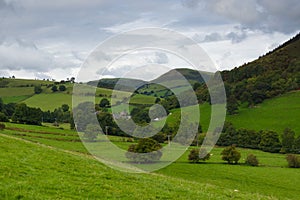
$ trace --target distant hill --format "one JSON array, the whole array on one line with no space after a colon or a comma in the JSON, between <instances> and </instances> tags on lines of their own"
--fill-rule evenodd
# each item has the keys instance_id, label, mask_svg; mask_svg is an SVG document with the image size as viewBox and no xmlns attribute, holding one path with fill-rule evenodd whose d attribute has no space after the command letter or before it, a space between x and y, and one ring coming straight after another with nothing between
<instances>
[{"instance_id":1,"label":"distant hill","mask_svg":"<svg viewBox=\"0 0 300 200\"><path fill-rule=\"evenodd\" d=\"M101 88L114 89L117 83L118 83L117 89L119 90L126 91L131 91L132 89L141 87L142 85L147 84L147 82L142 80L137 79L123 78L106 78L104 79L97 80L95 81L91 81L87 83L89 85L96 86Z\"/></svg>"},{"instance_id":2,"label":"distant hill","mask_svg":"<svg viewBox=\"0 0 300 200\"><path fill-rule=\"evenodd\" d=\"M187 80L191 83L199 82L202 83L204 82L204 79L209 78L211 74L206 72L201 72L201 75L199 71L191 69L185 68L180 68L176 69L173 69L150 82L155 83L161 83L174 80L174 76L175 77L179 76L177 74L179 73ZM201 76L203 75L204 77Z\"/></svg>"}]
</instances>

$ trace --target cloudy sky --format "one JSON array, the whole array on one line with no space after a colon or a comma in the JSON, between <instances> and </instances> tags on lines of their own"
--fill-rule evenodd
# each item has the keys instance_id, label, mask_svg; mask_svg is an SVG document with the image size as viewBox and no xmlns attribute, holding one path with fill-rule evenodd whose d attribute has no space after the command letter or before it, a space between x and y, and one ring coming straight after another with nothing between
<instances>
[{"instance_id":1,"label":"cloudy sky","mask_svg":"<svg viewBox=\"0 0 300 200\"><path fill-rule=\"evenodd\" d=\"M207 53L216 65L219 70L232 68L252 60L269 51L298 33L300 28L300 4L298 0L248 0L244 1L236 0L154 0L150 1L132 0L123 1L119 0L91 0L87 1L79 0L53 0L49 1L37 0L0 0L0 76L10 76L14 75L18 78L53 78L58 80L77 75L81 65L89 54L97 45L113 35L137 28L156 27L171 29L195 40ZM141 57L141 59L163 61L166 65L173 60L161 53ZM131 65L127 63L123 66L125 70Z\"/></svg>"}]
</instances>

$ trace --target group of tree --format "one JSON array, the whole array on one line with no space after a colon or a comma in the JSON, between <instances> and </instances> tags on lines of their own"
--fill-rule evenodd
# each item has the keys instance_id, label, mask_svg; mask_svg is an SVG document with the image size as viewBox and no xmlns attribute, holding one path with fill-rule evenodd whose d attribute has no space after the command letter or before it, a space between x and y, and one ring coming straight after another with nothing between
<instances>
[{"instance_id":1,"label":"group of tree","mask_svg":"<svg viewBox=\"0 0 300 200\"><path fill-rule=\"evenodd\" d=\"M72 121L72 115L68 105L67 104L63 104L62 106L58 108L53 111L43 111L39 108L30 107L28 106L24 103L20 103L18 104L14 103L4 104L1 98L0 99L0 121L3 122L7 122L10 120L14 123L28 124L35 125L41 125L43 121L44 122L53 123L71 123Z\"/></svg>"},{"instance_id":2,"label":"group of tree","mask_svg":"<svg viewBox=\"0 0 300 200\"><path fill-rule=\"evenodd\" d=\"M241 158L241 153L236 149L235 145L233 145L226 147L221 153L221 159L225 161L229 164L237 164ZM204 149L192 148L194 149L191 149L189 154L188 157L189 162L193 163L197 163L200 161L205 161L210 159L211 154L209 153ZM259 162L256 156L252 154L249 154L246 159L245 162L246 165L253 166L258 166L259 164Z\"/></svg>"},{"instance_id":3,"label":"group of tree","mask_svg":"<svg viewBox=\"0 0 300 200\"><path fill-rule=\"evenodd\" d=\"M244 129L237 129L230 123L226 123L221 134L219 139L216 144L219 146L226 146L235 145L238 147L255 149L259 149L263 151L275 153L281 152L282 153L300 153L300 136L296 137L294 131L288 128L285 129L281 135L274 131L262 130L264 131L256 131Z\"/></svg>"},{"instance_id":4,"label":"group of tree","mask_svg":"<svg viewBox=\"0 0 300 200\"><path fill-rule=\"evenodd\" d=\"M66 86L64 85L59 85L59 87L58 87L55 85L53 85L51 89L53 92L62 91L66 91Z\"/></svg>"}]
</instances>

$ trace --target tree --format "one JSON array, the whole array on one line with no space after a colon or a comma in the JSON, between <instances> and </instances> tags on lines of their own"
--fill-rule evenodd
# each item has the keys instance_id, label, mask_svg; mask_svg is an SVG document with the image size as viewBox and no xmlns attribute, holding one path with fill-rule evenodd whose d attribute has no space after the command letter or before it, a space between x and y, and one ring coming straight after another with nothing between
<instances>
[{"instance_id":1,"label":"tree","mask_svg":"<svg viewBox=\"0 0 300 200\"><path fill-rule=\"evenodd\" d=\"M69 110L69 105L65 104L64 103L61 107L63 111L64 112L70 111Z\"/></svg>"},{"instance_id":2,"label":"tree","mask_svg":"<svg viewBox=\"0 0 300 200\"><path fill-rule=\"evenodd\" d=\"M0 98L0 112L3 112L4 110L4 106L5 106L1 97Z\"/></svg>"},{"instance_id":3,"label":"tree","mask_svg":"<svg viewBox=\"0 0 300 200\"><path fill-rule=\"evenodd\" d=\"M193 163L196 163L200 161L200 160L205 161L210 159L210 154L208 153L207 152L205 149L192 149L190 152L189 156L188 154L188 160Z\"/></svg>"},{"instance_id":4,"label":"tree","mask_svg":"<svg viewBox=\"0 0 300 200\"><path fill-rule=\"evenodd\" d=\"M226 148L221 152L222 158L222 160L226 161L230 164L234 163L237 164L241 157L241 156L240 152L237 151L235 146L233 145L231 146L230 146Z\"/></svg>"},{"instance_id":5,"label":"tree","mask_svg":"<svg viewBox=\"0 0 300 200\"><path fill-rule=\"evenodd\" d=\"M40 94L42 91L42 89L40 85L36 86L34 86L34 93L36 94Z\"/></svg>"},{"instance_id":6,"label":"tree","mask_svg":"<svg viewBox=\"0 0 300 200\"><path fill-rule=\"evenodd\" d=\"M60 85L59 87L59 91L66 91L66 86L64 85Z\"/></svg>"},{"instance_id":7,"label":"tree","mask_svg":"<svg viewBox=\"0 0 300 200\"><path fill-rule=\"evenodd\" d=\"M23 103L17 105L14 113L12 117L12 121L16 123L23 123L33 125L41 125L43 113L40 108L35 108L27 107L27 105Z\"/></svg>"},{"instance_id":8,"label":"tree","mask_svg":"<svg viewBox=\"0 0 300 200\"><path fill-rule=\"evenodd\" d=\"M295 140L293 149L294 153L298 153L299 155L300 151L300 136L298 136Z\"/></svg>"},{"instance_id":9,"label":"tree","mask_svg":"<svg viewBox=\"0 0 300 200\"><path fill-rule=\"evenodd\" d=\"M4 113L0 112L0 122L8 122L9 121L8 118Z\"/></svg>"},{"instance_id":10,"label":"tree","mask_svg":"<svg viewBox=\"0 0 300 200\"><path fill-rule=\"evenodd\" d=\"M294 133L291 129L287 128L286 128L281 136L282 140L282 148L281 152L285 153L289 153L293 152L293 150L295 139L295 131Z\"/></svg>"},{"instance_id":11,"label":"tree","mask_svg":"<svg viewBox=\"0 0 300 200\"><path fill-rule=\"evenodd\" d=\"M57 86L55 85L54 86L53 85L51 89L53 92L57 92L58 90Z\"/></svg>"},{"instance_id":12,"label":"tree","mask_svg":"<svg viewBox=\"0 0 300 200\"><path fill-rule=\"evenodd\" d=\"M279 152L281 148L281 144L279 138L278 133L277 133L273 131L261 131L261 140L259 145L260 149L264 151L273 153L277 153Z\"/></svg>"},{"instance_id":13,"label":"tree","mask_svg":"<svg viewBox=\"0 0 300 200\"><path fill-rule=\"evenodd\" d=\"M91 142L94 141L95 141L95 138L96 140L98 134L100 133L100 129L98 125L93 124L89 124L85 127L87 128L85 129L83 137L87 139L87 140Z\"/></svg>"},{"instance_id":14,"label":"tree","mask_svg":"<svg viewBox=\"0 0 300 200\"><path fill-rule=\"evenodd\" d=\"M238 103L236 98L232 95L227 99L227 113L230 115L237 114L238 112Z\"/></svg>"},{"instance_id":15,"label":"tree","mask_svg":"<svg viewBox=\"0 0 300 200\"><path fill-rule=\"evenodd\" d=\"M158 142L150 138L143 138L139 140L138 144L133 144L129 146L128 150L125 155L128 159L134 162L139 163L148 163L155 162L159 161L162 155L162 153L160 150L162 147Z\"/></svg>"},{"instance_id":16,"label":"tree","mask_svg":"<svg viewBox=\"0 0 300 200\"><path fill-rule=\"evenodd\" d=\"M109 101L107 98L103 98L103 100L102 98L99 104L100 107L102 108L106 108L110 106L110 102Z\"/></svg>"},{"instance_id":17,"label":"tree","mask_svg":"<svg viewBox=\"0 0 300 200\"><path fill-rule=\"evenodd\" d=\"M252 154L249 154L246 159L245 164L252 166L258 166L259 162L256 156Z\"/></svg>"}]
</instances>

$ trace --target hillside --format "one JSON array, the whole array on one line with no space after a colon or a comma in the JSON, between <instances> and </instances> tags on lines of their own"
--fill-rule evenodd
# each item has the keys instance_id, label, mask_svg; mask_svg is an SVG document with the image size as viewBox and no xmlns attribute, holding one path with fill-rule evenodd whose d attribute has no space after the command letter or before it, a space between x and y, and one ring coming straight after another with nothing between
<instances>
[{"instance_id":1,"label":"hillside","mask_svg":"<svg viewBox=\"0 0 300 200\"><path fill-rule=\"evenodd\" d=\"M0 144L1 148L0 157L1 162L0 167L2 174L0 178L1 183L0 188L0 199L7 199L95 199L97 198L106 199L183 199L187 198L194 199L222 198L247 199L253 197L253 193L241 192L235 192L231 189L225 189L221 187L172 177L163 175L151 174L131 174L119 172L111 169L96 161L90 156L84 154L72 152L33 143L0 134ZM258 194L254 194L255 198L268 198L264 196Z\"/></svg>"},{"instance_id":2,"label":"hillside","mask_svg":"<svg viewBox=\"0 0 300 200\"><path fill-rule=\"evenodd\" d=\"M238 101L247 102L252 105L263 102L265 99L272 98L278 95L283 94L289 91L299 89L300 87L300 33L293 38L272 51L263 56L262 56L255 60L229 71L225 71L221 72L224 81L227 87L227 96L234 96Z\"/></svg>"}]
</instances>

